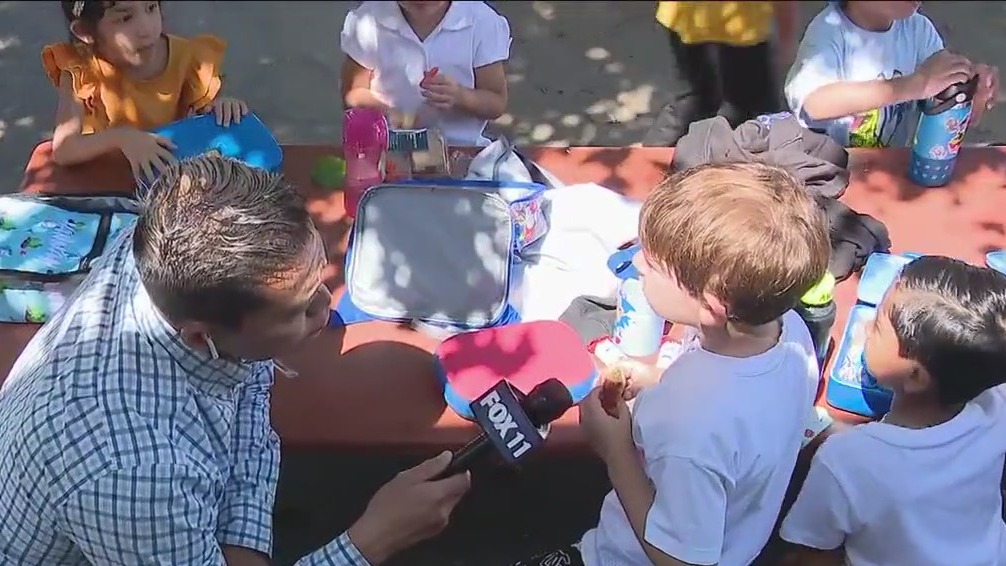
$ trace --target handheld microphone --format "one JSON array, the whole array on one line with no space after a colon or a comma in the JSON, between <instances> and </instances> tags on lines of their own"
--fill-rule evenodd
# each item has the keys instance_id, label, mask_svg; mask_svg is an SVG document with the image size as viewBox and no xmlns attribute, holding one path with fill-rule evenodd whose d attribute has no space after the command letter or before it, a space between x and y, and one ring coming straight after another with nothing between
<instances>
[{"instance_id":1,"label":"handheld microphone","mask_svg":"<svg viewBox=\"0 0 1006 566\"><path fill-rule=\"evenodd\" d=\"M435 479L439 480L470 470L474 463L495 451L500 454L507 463L512 465L543 444L547 435L550 423L558 419L574 404L570 392L560 380L552 378L537 385L525 396L511 387L506 380L502 380L470 404L476 420L483 432L453 453L451 463Z\"/></svg>"}]
</instances>

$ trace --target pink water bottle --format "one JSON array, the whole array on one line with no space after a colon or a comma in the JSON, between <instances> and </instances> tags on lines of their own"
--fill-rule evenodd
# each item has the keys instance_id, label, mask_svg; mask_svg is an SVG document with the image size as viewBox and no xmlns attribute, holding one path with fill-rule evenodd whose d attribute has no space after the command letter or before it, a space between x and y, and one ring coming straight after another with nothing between
<instances>
[{"instance_id":1,"label":"pink water bottle","mask_svg":"<svg viewBox=\"0 0 1006 566\"><path fill-rule=\"evenodd\" d=\"M370 188L385 181L385 161L388 145L388 124L384 115L378 110L370 108L350 108L345 111L343 127L343 152L346 165L346 174L344 186L344 205L347 215L351 218L355 218L361 197Z\"/></svg>"}]
</instances>

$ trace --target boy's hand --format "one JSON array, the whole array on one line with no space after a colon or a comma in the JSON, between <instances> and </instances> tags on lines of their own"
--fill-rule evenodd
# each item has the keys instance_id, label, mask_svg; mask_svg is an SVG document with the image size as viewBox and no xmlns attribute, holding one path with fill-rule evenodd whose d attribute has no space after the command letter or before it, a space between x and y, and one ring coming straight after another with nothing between
<instances>
[{"instance_id":1,"label":"boy's hand","mask_svg":"<svg viewBox=\"0 0 1006 566\"><path fill-rule=\"evenodd\" d=\"M426 77L421 85L422 91L422 96L434 107L444 110L449 110L455 107L461 95L462 88L453 78L441 73L436 73Z\"/></svg>"},{"instance_id":2,"label":"boy's hand","mask_svg":"<svg viewBox=\"0 0 1006 566\"><path fill-rule=\"evenodd\" d=\"M233 123L238 124L243 116L248 114L249 110L245 102L235 98L225 97L221 97L214 100L206 110L214 113L217 125L225 127L229 127Z\"/></svg>"},{"instance_id":3,"label":"boy's hand","mask_svg":"<svg viewBox=\"0 0 1006 566\"><path fill-rule=\"evenodd\" d=\"M660 381L661 374L661 370L655 366L646 364L632 359L624 359L601 371L602 377L612 370L617 370L624 377L625 385L622 396L625 401L630 401L634 399L640 391Z\"/></svg>"},{"instance_id":4,"label":"boy's hand","mask_svg":"<svg viewBox=\"0 0 1006 566\"><path fill-rule=\"evenodd\" d=\"M999 90L999 75L996 67L985 64L979 64L974 68L979 78L972 109L971 124L977 124L984 112L993 109L998 98Z\"/></svg>"},{"instance_id":5,"label":"boy's hand","mask_svg":"<svg viewBox=\"0 0 1006 566\"><path fill-rule=\"evenodd\" d=\"M615 406L617 417L613 417L606 412L600 402L600 387L596 387L591 392L579 405L580 415L580 427L592 448L606 462L634 452L634 445L632 437L631 416L628 406L623 399L619 399Z\"/></svg>"},{"instance_id":6,"label":"boy's hand","mask_svg":"<svg viewBox=\"0 0 1006 566\"><path fill-rule=\"evenodd\" d=\"M927 99L935 96L954 84L968 81L974 75L974 70L970 61L964 57L946 50L942 50L927 58L910 77L911 85L908 94L912 99L921 100Z\"/></svg>"}]
</instances>

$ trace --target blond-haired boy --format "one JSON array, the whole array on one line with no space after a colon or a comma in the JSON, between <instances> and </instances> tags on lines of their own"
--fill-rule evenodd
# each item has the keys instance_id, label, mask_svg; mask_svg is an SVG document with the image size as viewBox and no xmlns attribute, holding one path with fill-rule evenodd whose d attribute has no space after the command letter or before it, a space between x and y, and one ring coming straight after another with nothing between
<instances>
[{"instance_id":1,"label":"blond-haired boy","mask_svg":"<svg viewBox=\"0 0 1006 566\"><path fill-rule=\"evenodd\" d=\"M801 318L793 310L802 294L819 280L826 269L830 248L824 219L802 184L782 168L761 163L707 164L675 174L655 189L643 206L640 222L642 251L634 260L640 271L646 297L657 313L672 322L694 328L682 355L653 383L639 390L645 374L632 374L630 392L640 390L631 411L623 401L616 419L601 409L596 390L581 405L581 427L606 466L614 489L604 500L598 526L586 533L578 544L516 564L532 566L560 563L613 566L704 564L746 565L756 558L772 532L797 458L806 417L816 394L818 369L811 337Z\"/></svg>"}]
</instances>

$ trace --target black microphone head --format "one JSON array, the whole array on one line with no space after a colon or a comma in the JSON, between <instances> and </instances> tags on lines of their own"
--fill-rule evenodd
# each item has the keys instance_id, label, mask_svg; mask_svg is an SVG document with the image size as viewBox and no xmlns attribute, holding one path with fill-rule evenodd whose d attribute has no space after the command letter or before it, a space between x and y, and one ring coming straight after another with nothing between
<instances>
[{"instance_id":1,"label":"black microphone head","mask_svg":"<svg viewBox=\"0 0 1006 566\"><path fill-rule=\"evenodd\" d=\"M541 427L558 419L575 404L567 387L559 379L552 378L541 383L532 389L522 401L521 405L532 424L537 427Z\"/></svg>"}]
</instances>

